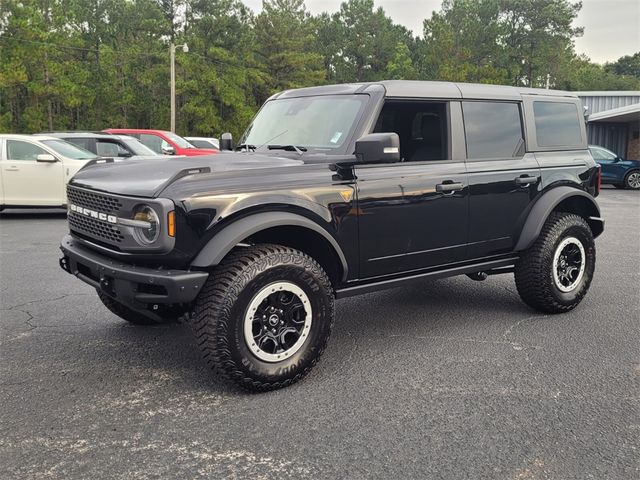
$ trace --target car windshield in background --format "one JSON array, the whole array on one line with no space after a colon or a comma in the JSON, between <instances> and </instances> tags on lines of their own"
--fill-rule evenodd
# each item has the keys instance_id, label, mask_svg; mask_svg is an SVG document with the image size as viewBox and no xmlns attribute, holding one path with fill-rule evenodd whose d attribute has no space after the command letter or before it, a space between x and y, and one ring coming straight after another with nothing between
<instances>
[{"instance_id":1,"label":"car windshield in background","mask_svg":"<svg viewBox=\"0 0 640 480\"><path fill-rule=\"evenodd\" d=\"M169 132L164 132L165 135L180 148L196 148L186 140L183 138L173 133Z\"/></svg>"},{"instance_id":2,"label":"car windshield in background","mask_svg":"<svg viewBox=\"0 0 640 480\"><path fill-rule=\"evenodd\" d=\"M70 159L85 160L97 158L95 154L87 150L83 149L63 140L42 140L42 143L52 149L59 154Z\"/></svg>"},{"instance_id":3,"label":"car windshield in background","mask_svg":"<svg viewBox=\"0 0 640 480\"><path fill-rule=\"evenodd\" d=\"M132 137L124 136L119 137L123 143L132 151L134 155L145 156L158 156L159 154L155 152L151 149L136 139Z\"/></svg>"},{"instance_id":4,"label":"car windshield in background","mask_svg":"<svg viewBox=\"0 0 640 480\"><path fill-rule=\"evenodd\" d=\"M341 147L351 134L365 102L369 97L362 95L335 95L333 96L315 96L273 100L266 103L257 115L245 133L240 143L258 148L272 146L280 146L285 147L292 146L323 150L332 150Z\"/></svg>"}]
</instances>

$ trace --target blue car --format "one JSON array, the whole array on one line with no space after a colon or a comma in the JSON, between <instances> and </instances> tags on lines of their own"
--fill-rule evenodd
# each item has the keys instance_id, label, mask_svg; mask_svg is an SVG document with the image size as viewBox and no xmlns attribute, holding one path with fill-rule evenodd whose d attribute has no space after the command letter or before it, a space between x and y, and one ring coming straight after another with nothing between
<instances>
[{"instance_id":1,"label":"blue car","mask_svg":"<svg viewBox=\"0 0 640 480\"><path fill-rule=\"evenodd\" d=\"M636 160L624 160L613 152L600 146L589 145L589 149L594 159L601 167L601 182L604 184L612 184L617 188L626 188L636 190L640 190L640 161Z\"/></svg>"}]
</instances>

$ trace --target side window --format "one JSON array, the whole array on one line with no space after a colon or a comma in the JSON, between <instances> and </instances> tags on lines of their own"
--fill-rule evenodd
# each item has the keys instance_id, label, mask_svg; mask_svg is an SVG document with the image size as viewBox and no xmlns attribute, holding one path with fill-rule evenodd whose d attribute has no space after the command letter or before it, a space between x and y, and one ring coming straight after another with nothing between
<instances>
[{"instance_id":1,"label":"side window","mask_svg":"<svg viewBox=\"0 0 640 480\"><path fill-rule=\"evenodd\" d=\"M159 137L155 135L145 134L140 134L140 141L152 150L157 153L162 153L161 147L163 140Z\"/></svg>"},{"instance_id":2,"label":"side window","mask_svg":"<svg viewBox=\"0 0 640 480\"><path fill-rule=\"evenodd\" d=\"M580 123L581 121L575 103L559 102L534 101L533 105L537 142L539 146L544 147L573 146L578 146L582 144L582 137Z\"/></svg>"},{"instance_id":3,"label":"side window","mask_svg":"<svg viewBox=\"0 0 640 480\"><path fill-rule=\"evenodd\" d=\"M96 153L101 156L112 157L128 156L131 154L118 143L109 141L101 140L96 140Z\"/></svg>"},{"instance_id":4,"label":"side window","mask_svg":"<svg viewBox=\"0 0 640 480\"><path fill-rule=\"evenodd\" d=\"M446 102L412 101L397 101L391 100L386 102L377 120L374 132L396 132L400 138L401 154L402 161L436 161L449 159L447 128L448 123L447 106Z\"/></svg>"},{"instance_id":5,"label":"side window","mask_svg":"<svg viewBox=\"0 0 640 480\"><path fill-rule=\"evenodd\" d=\"M84 149L89 151L93 151L93 149L91 143L91 139L87 138L69 137L71 138L64 138L65 141L72 143ZM92 152L95 153L97 152Z\"/></svg>"},{"instance_id":6,"label":"side window","mask_svg":"<svg viewBox=\"0 0 640 480\"><path fill-rule=\"evenodd\" d=\"M490 102L480 101L478 102L463 102L463 111L467 152L467 157L471 159L494 158L513 158L521 156L524 151L524 141L520 108L517 103L501 102Z\"/></svg>"},{"instance_id":7,"label":"side window","mask_svg":"<svg viewBox=\"0 0 640 480\"><path fill-rule=\"evenodd\" d=\"M40 147L28 142L13 140L7 140L7 156L8 160L29 161L36 161L37 155L49 153Z\"/></svg>"},{"instance_id":8,"label":"side window","mask_svg":"<svg viewBox=\"0 0 640 480\"><path fill-rule=\"evenodd\" d=\"M161 142L160 149L160 153L171 147L172 148L173 148L169 143L162 139Z\"/></svg>"}]
</instances>

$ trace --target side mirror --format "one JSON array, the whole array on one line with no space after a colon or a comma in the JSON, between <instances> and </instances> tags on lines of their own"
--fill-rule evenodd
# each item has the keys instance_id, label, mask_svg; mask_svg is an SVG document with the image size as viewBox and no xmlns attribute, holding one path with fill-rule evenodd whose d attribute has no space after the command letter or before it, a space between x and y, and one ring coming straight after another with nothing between
<instances>
[{"instance_id":1,"label":"side mirror","mask_svg":"<svg viewBox=\"0 0 640 480\"><path fill-rule=\"evenodd\" d=\"M400 145L399 136L395 133L374 133L365 135L356 141L355 152L358 163L370 164L373 163L394 163L400 161Z\"/></svg>"},{"instance_id":2,"label":"side mirror","mask_svg":"<svg viewBox=\"0 0 640 480\"><path fill-rule=\"evenodd\" d=\"M175 150L173 146L167 145L163 146L161 148L162 153L166 155L173 155L175 154Z\"/></svg>"},{"instance_id":3,"label":"side mirror","mask_svg":"<svg viewBox=\"0 0 640 480\"><path fill-rule=\"evenodd\" d=\"M46 163L54 163L58 161L56 157L51 154L39 154L35 157L37 162Z\"/></svg>"},{"instance_id":4,"label":"side mirror","mask_svg":"<svg viewBox=\"0 0 640 480\"><path fill-rule=\"evenodd\" d=\"M232 134L227 132L222 134L220 140L219 145L220 143L220 150L226 150L230 151L233 150L233 141Z\"/></svg>"}]
</instances>

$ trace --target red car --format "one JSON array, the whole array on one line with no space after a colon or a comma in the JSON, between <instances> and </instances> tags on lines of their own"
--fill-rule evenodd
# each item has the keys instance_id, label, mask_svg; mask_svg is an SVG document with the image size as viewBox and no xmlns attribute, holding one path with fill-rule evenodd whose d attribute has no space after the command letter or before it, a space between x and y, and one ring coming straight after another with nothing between
<instances>
[{"instance_id":1,"label":"red car","mask_svg":"<svg viewBox=\"0 0 640 480\"><path fill-rule=\"evenodd\" d=\"M115 134L125 134L136 138L142 143L157 153L168 155L176 155L193 156L214 154L219 153L219 150L211 149L196 148L183 138L170 131L143 129L105 129L104 132Z\"/></svg>"}]
</instances>

